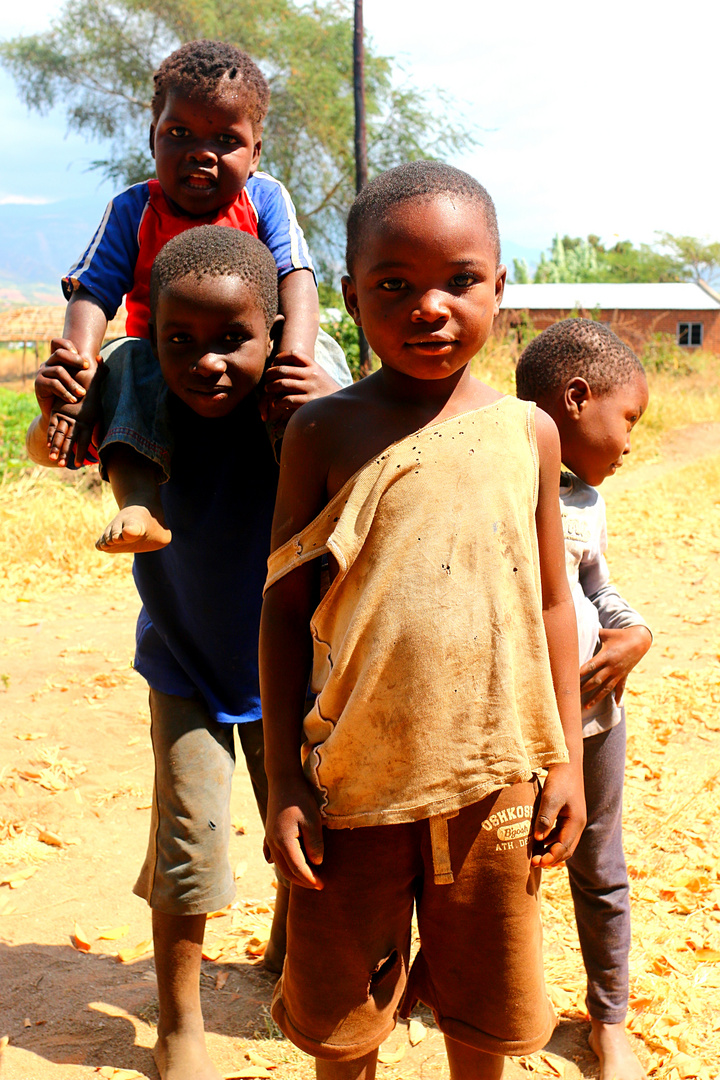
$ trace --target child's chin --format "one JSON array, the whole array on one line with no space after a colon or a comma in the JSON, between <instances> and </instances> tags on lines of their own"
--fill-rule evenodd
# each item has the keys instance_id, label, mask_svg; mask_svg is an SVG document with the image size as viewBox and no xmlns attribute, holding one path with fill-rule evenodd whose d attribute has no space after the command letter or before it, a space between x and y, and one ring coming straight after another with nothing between
<instances>
[{"instance_id":1,"label":"child's chin","mask_svg":"<svg viewBox=\"0 0 720 1080\"><path fill-rule=\"evenodd\" d=\"M204 418L211 419L217 419L226 416L233 411L237 404L237 400L233 397L229 395L224 395L220 398L206 397L202 397L198 395L193 395L190 399L186 398L185 403L198 415Z\"/></svg>"}]
</instances>

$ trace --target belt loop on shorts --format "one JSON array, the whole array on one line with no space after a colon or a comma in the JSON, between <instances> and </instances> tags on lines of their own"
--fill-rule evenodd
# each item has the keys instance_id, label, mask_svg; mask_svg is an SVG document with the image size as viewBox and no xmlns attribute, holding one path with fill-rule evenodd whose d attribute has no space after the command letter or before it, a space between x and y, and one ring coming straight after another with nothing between
<instances>
[{"instance_id":1,"label":"belt loop on shorts","mask_svg":"<svg viewBox=\"0 0 720 1080\"><path fill-rule=\"evenodd\" d=\"M449 817L457 817L457 811L447 815L428 818L433 862L434 884L452 884L454 880L451 863L447 822Z\"/></svg>"}]
</instances>

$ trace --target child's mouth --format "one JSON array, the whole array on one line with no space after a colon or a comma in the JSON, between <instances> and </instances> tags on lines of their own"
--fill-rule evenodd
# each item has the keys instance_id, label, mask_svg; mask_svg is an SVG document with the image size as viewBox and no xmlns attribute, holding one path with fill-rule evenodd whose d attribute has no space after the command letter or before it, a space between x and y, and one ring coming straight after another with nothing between
<instances>
[{"instance_id":1,"label":"child's mouth","mask_svg":"<svg viewBox=\"0 0 720 1080\"><path fill-rule=\"evenodd\" d=\"M409 348L416 352L421 352L430 355L436 355L441 354L449 350L454 343L451 339L428 339L427 340L411 341L406 343Z\"/></svg>"},{"instance_id":2,"label":"child's mouth","mask_svg":"<svg viewBox=\"0 0 720 1080\"><path fill-rule=\"evenodd\" d=\"M207 190L215 186L214 178L205 174L197 173L192 173L184 179L185 185L196 190Z\"/></svg>"}]
</instances>

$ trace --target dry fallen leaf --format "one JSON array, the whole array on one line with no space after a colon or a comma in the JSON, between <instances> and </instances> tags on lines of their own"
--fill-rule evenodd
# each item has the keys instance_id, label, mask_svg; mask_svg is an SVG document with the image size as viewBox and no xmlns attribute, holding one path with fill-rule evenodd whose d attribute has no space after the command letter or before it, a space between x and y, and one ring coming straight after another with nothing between
<instances>
[{"instance_id":1,"label":"dry fallen leaf","mask_svg":"<svg viewBox=\"0 0 720 1080\"><path fill-rule=\"evenodd\" d=\"M389 1065L396 1064L400 1062L404 1056L407 1044L401 1043L395 1051L379 1051L377 1060L380 1064Z\"/></svg>"},{"instance_id":2,"label":"dry fallen leaf","mask_svg":"<svg viewBox=\"0 0 720 1080\"><path fill-rule=\"evenodd\" d=\"M30 1019L26 1017L23 1021L23 1026L24 1028L28 1028L32 1026L32 1023Z\"/></svg>"},{"instance_id":3,"label":"dry fallen leaf","mask_svg":"<svg viewBox=\"0 0 720 1080\"><path fill-rule=\"evenodd\" d=\"M237 863L234 872L234 876L236 880L242 877L247 872L248 865L247 861L242 860Z\"/></svg>"},{"instance_id":4,"label":"dry fallen leaf","mask_svg":"<svg viewBox=\"0 0 720 1080\"><path fill-rule=\"evenodd\" d=\"M38 834L38 841L47 845L61 848L65 846L60 837L53 833L41 829Z\"/></svg>"},{"instance_id":5,"label":"dry fallen leaf","mask_svg":"<svg viewBox=\"0 0 720 1080\"><path fill-rule=\"evenodd\" d=\"M130 928L129 924L125 924L125 925L110 929L106 929L99 933L99 939L111 941L120 939L128 934Z\"/></svg>"},{"instance_id":6,"label":"dry fallen leaf","mask_svg":"<svg viewBox=\"0 0 720 1080\"><path fill-rule=\"evenodd\" d=\"M698 962L711 963L715 963L720 962L720 951L710 948L700 948L694 951L694 957Z\"/></svg>"},{"instance_id":7,"label":"dry fallen leaf","mask_svg":"<svg viewBox=\"0 0 720 1080\"><path fill-rule=\"evenodd\" d=\"M119 951L117 955L118 962L126 964L131 963L152 952L153 948L153 944L152 940L145 940L133 947Z\"/></svg>"},{"instance_id":8,"label":"dry fallen leaf","mask_svg":"<svg viewBox=\"0 0 720 1080\"><path fill-rule=\"evenodd\" d=\"M21 887L32 876L36 873L38 867L28 867L21 870L16 871L4 878L0 879L0 886L4 885L8 885L10 889L16 889Z\"/></svg>"},{"instance_id":9,"label":"dry fallen leaf","mask_svg":"<svg viewBox=\"0 0 720 1080\"><path fill-rule=\"evenodd\" d=\"M248 1050L246 1053L246 1057L252 1065L267 1069L271 1069L276 1068L276 1064L252 1050Z\"/></svg>"},{"instance_id":10,"label":"dry fallen leaf","mask_svg":"<svg viewBox=\"0 0 720 1080\"><path fill-rule=\"evenodd\" d=\"M91 948L91 941L76 921L74 928L74 933L71 937L71 941L73 945L78 951L85 952L89 952Z\"/></svg>"},{"instance_id":11,"label":"dry fallen leaf","mask_svg":"<svg viewBox=\"0 0 720 1080\"><path fill-rule=\"evenodd\" d=\"M272 1077L272 1073L265 1069L259 1066L249 1066L249 1067L224 1074L224 1080L252 1080L253 1077L258 1079Z\"/></svg>"},{"instance_id":12,"label":"dry fallen leaf","mask_svg":"<svg viewBox=\"0 0 720 1080\"><path fill-rule=\"evenodd\" d=\"M416 1019L411 1019L408 1028L408 1035L409 1041L412 1046L418 1045L427 1035L427 1029L423 1023Z\"/></svg>"},{"instance_id":13,"label":"dry fallen leaf","mask_svg":"<svg viewBox=\"0 0 720 1080\"><path fill-rule=\"evenodd\" d=\"M229 971L222 971L217 974L215 981L215 989L219 990L223 988L226 984L229 978Z\"/></svg>"},{"instance_id":14,"label":"dry fallen leaf","mask_svg":"<svg viewBox=\"0 0 720 1080\"><path fill-rule=\"evenodd\" d=\"M47 733L43 732L29 732L25 733L16 733L15 738L22 741L32 741L47 737Z\"/></svg>"},{"instance_id":15,"label":"dry fallen leaf","mask_svg":"<svg viewBox=\"0 0 720 1080\"><path fill-rule=\"evenodd\" d=\"M246 821L243 819L233 815L231 819L232 828L233 828L236 834L242 835L246 834L247 830Z\"/></svg>"}]
</instances>

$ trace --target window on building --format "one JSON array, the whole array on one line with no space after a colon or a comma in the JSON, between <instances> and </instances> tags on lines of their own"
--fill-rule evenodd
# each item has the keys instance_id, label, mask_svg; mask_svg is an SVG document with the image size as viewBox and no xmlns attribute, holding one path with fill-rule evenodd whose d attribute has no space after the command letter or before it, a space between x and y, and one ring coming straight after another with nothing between
<instances>
[{"instance_id":1,"label":"window on building","mask_svg":"<svg viewBox=\"0 0 720 1080\"><path fill-rule=\"evenodd\" d=\"M703 341L703 324L699 322L679 322L677 332L677 341L679 346L701 346Z\"/></svg>"}]
</instances>

